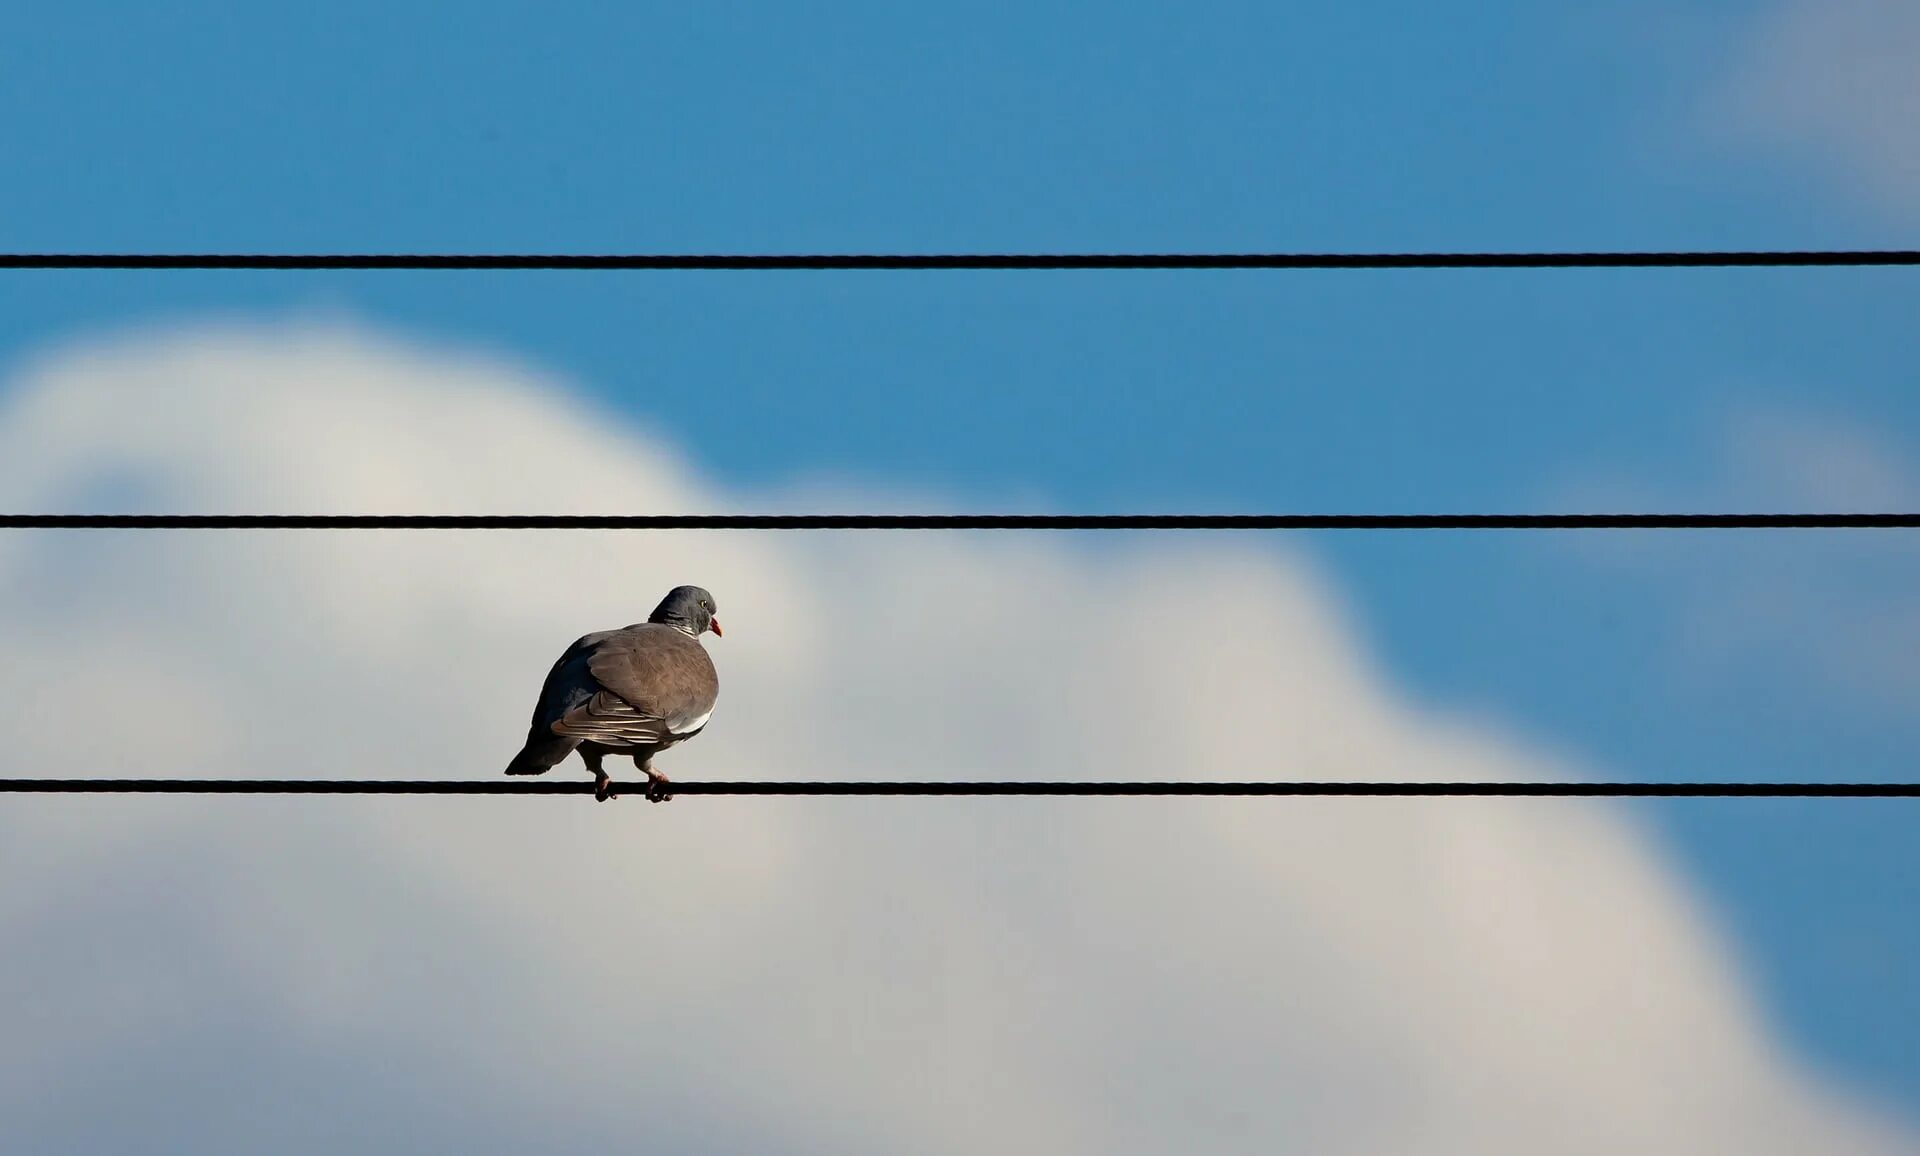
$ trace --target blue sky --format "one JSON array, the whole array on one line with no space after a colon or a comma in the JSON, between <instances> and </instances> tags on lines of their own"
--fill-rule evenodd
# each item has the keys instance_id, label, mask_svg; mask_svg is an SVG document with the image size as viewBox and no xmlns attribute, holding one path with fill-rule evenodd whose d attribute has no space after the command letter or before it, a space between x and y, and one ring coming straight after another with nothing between
<instances>
[{"instance_id":1,"label":"blue sky","mask_svg":"<svg viewBox=\"0 0 1920 1156\"><path fill-rule=\"evenodd\" d=\"M494 7L453 18L431 5L343 3L300 12L222 5L40 7L10 16L0 56L0 246L10 250L621 251L1368 249L1914 246L1920 215L1843 133L1824 146L1804 122L1769 130L1769 86L1808 83L1765 46L1801 4L1481 5L1466 11L1384 0L1337 9L1259 4L950 6ZM1416 511L1920 504L1920 348L1911 270L1116 274L0 273L0 356L13 363L65 338L214 317L346 317L555 369L593 394L611 418L668 432L714 480L774 496L795 485L879 484L915 501L974 508ZM1920 552L1811 533L1585 543L1523 536L1319 537L1311 542L1386 668L1432 707L1498 720L1610 773L1633 778L1911 778L1916 659L1817 649L1838 637L1911 639ZM1920 1001L1908 979L1920 965L1918 807L1906 803L1702 802L1650 808L1741 944L1773 1017L1807 1055L1920 1117ZM1869 666L1880 695L1849 679Z\"/></svg>"}]
</instances>

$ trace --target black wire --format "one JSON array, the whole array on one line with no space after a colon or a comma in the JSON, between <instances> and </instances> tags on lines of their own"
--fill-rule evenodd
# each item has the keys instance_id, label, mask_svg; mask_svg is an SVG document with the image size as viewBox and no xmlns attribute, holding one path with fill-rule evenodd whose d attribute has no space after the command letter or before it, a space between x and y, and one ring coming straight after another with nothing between
<instances>
[{"instance_id":1,"label":"black wire","mask_svg":"<svg viewBox=\"0 0 1920 1156\"><path fill-rule=\"evenodd\" d=\"M1126 514L1116 515L925 514L792 515L782 514L666 515L504 515L0 514L0 528L91 529L314 529L483 530L500 529L759 530L1345 530L1740 529L1863 529L1920 528L1920 513L1703 513L1681 514L1626 513L1622 514L1285 514L1263 515Z\"/></svg>"},{"instance_id":2,"label":"black wire","mask_svg":"<svg viewBox=\"0 0 1920 1156\"><path fill-rule=\"evenodd\" d=\"M1840 267L1920 265L1920 250L1752 250L1744 251L1224 253L820 254L451 254L0 253L0 268L24 269L501 270L903 270L1406 269Z\"/></svg>"},{"instance_id":3,"label":"black wire","mask_svg":"<svg viewBox=\"0 0 1920 1156\"><path fill-rule=\"evenodd\" d=\"M1599 782L1159 781L697 781L672 783L664 788L671 795L850 796L1229 796L1690 797L1920 797L1920 783L1740 782ZM93 779L0 778L0 793L177 794L578 795L594 793L592 781L495 779L470 780ZM646 782L620 782L614 785L619 794L645 795Z\"/></svg>"}]
</instances>

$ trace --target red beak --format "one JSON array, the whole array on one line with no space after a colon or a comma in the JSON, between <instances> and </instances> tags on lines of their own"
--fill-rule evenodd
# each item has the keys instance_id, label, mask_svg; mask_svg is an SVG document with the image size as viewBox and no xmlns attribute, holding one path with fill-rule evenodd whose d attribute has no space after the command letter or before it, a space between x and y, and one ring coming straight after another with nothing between
<instances>
[{"instance_id":1,"label":"red beak","mask_svg":"<svg viewBox=\"0 0 1920 1156\"><path fill-rule=\"evenodd\" d=\"M716 616L715 618L710 618L709 627L714 634L718 637L725 637L719 621Z\"/></svg>"}]
</instances>

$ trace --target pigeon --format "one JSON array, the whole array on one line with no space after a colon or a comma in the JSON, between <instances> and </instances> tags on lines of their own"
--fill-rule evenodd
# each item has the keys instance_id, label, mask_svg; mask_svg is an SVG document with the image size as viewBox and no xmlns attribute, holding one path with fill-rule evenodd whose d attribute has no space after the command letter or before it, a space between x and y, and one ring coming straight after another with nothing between
<instances>
[{"instance_id":1,"label":"pigeon","mask_svg":"<svg viewBox=\"0 0 1920 1156\"><path fill-rule=\"evenodd\" d=\"M601 766L604 755L627 755L648 778L647 798L656 802L668 800L667 776L651 767L651 759L659 752L699 734L708 723L718 696L717 671L699 638L706 630L723 637L711 593L697 586L679 586L669 592L644 623L582 636L560 656L545 680L524 746L505 769L507 775L542 774L576 750L596 779L596 798L603 801L613 798L612 779Z\"/></svg>"}]
</instances>

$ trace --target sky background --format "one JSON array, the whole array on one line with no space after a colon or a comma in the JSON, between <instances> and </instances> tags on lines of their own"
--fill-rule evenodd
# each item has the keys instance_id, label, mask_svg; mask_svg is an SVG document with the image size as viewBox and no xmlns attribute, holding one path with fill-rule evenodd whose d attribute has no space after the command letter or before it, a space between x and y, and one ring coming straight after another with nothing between
<instances>
[{"instance_id":1,"label":"sky background","mask_svg":"<svg viewBox=\"0 0 1920 1156\"><path fill-rule=\"evenodd\" d=\"M1910 247L1920 244L1920 13L1893 0L1607 5L1602 12L1498 2L1459 11L1382 0L1333 11L1271 4L969 6L496 7L451 18L428 5L344 3L300 14L221 5L73 5L12 14L0 45L0 247L18 251L869 251ZM76 348L226 327L359 332L525 370L614 437L640 430L713 495L758 508L1320 511L1911 509L1920 504L1919 275L1907 270L1218 273L0 273L0 359L17 382ZM1582 773L1649 779L1909 779L1920 733L1920 549L1902 536L1760 535L1352 535L1236 543L1313 569L1369 662L1412 706L1548 749ZM1692 801L1636 809L1731 947L1764 1021L1800 1062L1912 1122L1920 1118L1918 807L1886 802ZM603 478L563 452L491 465L526 484L487 494L502 509L595 492ZM139 477L108 469L62 499L104 508L148 500ZM480 507L452 488L427 495L449 510ZM1192 628L1233 633L1201 604ZM243 506L246 488L192 490Z\"/></svg>"}]
</instances>

